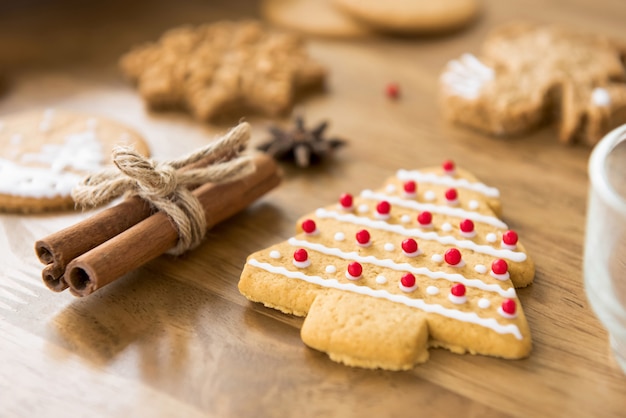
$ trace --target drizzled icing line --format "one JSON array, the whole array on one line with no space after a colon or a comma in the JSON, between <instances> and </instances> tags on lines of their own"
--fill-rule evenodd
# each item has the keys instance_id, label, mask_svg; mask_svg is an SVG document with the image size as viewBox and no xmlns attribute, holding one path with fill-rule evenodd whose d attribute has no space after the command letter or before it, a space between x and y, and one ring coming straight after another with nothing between
<instances>
[{"instance_id":1,"label":"drizzled icing line","mask_svg":"<svg viewBox=\"0 0 626 418\"><path fill-rule=\"evenodd\" d=\"M403 169L397 171L397 178L402 181L414 180L419 183L428 183L471 190L482 194L489 197L499 197L500 195L499 190L479 182L470 182L466 179L459 179L448 176L443 176L432 173L425 173L415 170L401 170Z\"/></svg>"},{"instance_id":2,"label":"drizzled icing line","mask_svg":"<svg viewBox=\"0 0 626 418\"><path fill-rule=\"evenodd\" d=\"M507 229L507 224L495 217L481 214L477 212L468 211L460 208L454 208L446 206L442 206L429 203L421 203L381 193L374 192L371 190L364 190L360 193L362 198L380 201L385 200L394 205L419 211L426 211L467 219L474 221L491 225L498 228Z\"/></svg>"},{"instance_id":3,"label":"drizzled icing line","mask_svg":"<svg viewBox=\"0 0 626 418\"><path fill-rule=\"evenodd\" d=\"M312 250L328 255L333 256L347 260L351 260L375 265L398 271L404 271L419 275L426 276L432 279L444 279L449 281L462 283L469 287L478 288L486 291L495 292L506 298L514 298L516 295L514 288L504 289L499 284L488 284L478 279L470 279L458 273L453 274L439 271L434 272L425 267L415 267L408 263L397 263L389 259L382 260L372 256L362 256L355 252L345 252L337 248L330 248L318 243L314 243L292 237L287 241L290 245L304 248Z\"/></svg>"},{"instance_id":4,"label":"drizzled icing line","mask_svg":"<svg viewBox=\"0 0 626 418\"><path fill-rule=\"evenodd\" d=\"M487 245L480 245L468 240L459 240L452 236L441 236L434 232L425 232L420 229L412 228L406 228L400 225L394 224L389 224L384 221L373 220L368 218L355 216L354 214L342 214L322 208L316 210L316 216L322 219L334 219L340 221L368 227L374 229L382 230L395 233L406 236L415 237L426 240L436 241L445 245L454 245L460 248L466 249L500 258L504 258L516 262L524 262L527 258L526 253L513 251L506 249L497 249Z\"/></svg>"},{"instance_id":5,"label":"drizzled icing line","mask_svg":"<svg viewBox=\"0 0 626 418\"><path fill-rule=\"evenodd\" d=\"M452 309L446 308L438 304L428 304L422 299L415 299L403 295L393 294L382 289L376 290L361 284L347 283L342 283L335 279L325 279L319 276L310 276L298 271L290 271L283 267L271 265L271 264L260 262L255 259L249 259L248 264L254 267L262 269L274 274L279 274L289 278L302 280L309 283L318 285L323 287L336 289L387 300L397 303L416 308L428 313L435 313L443 316L461 321L475 324L492 330L500 334L512 334L519 340L523 339L522 335L518 327L513 324L502 325L493 318L485 318L479 317L475 312L464 312Z\"/></svg>"}]
</instances>

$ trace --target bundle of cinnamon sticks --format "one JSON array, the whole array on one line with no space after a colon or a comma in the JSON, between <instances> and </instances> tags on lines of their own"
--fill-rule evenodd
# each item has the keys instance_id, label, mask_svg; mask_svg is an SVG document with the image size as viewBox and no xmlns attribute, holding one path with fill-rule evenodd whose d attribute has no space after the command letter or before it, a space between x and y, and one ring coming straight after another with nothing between
<instances>
[{"instance_id":1,"label":"bundle of cinnamon sticks","mask_svg":"<svg viewBox=\"0 0 626 418\"><path fill-rule=\"evenodd\" d=\"M127 273L164 253L176 245L179 238L177 229L165 213L156 211L149 203L137 196L132 196L113 206L108 208L77 224L50 235L36 242L35 250L39 259L45 266L42 272L43 281L51 290L59 292L68 288L76 296L85 296L110 283ZM192 192L202 206L208 229L240 211L280 183L280 173L273 159L261 154L253 157L254 171L236 180L223 183L208 183L194 186ZM181 171L202 167L234 157L223 152L180 168ZM245 122L237 127L239 134L249 135L249 127ZM241 150L232 150L235 154Z\"/></svg>"}]
</instances>

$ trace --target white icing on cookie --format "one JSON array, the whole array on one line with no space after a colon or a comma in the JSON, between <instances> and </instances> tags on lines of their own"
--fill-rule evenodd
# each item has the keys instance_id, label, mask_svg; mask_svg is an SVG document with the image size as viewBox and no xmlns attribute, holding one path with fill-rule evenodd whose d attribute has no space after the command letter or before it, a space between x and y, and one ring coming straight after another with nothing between
<instances>
[{"instance_id":1,"label":"white icing on cookie","mask_svg":"<svg viewBox=\"0 0 626 418\"><path fill-rule=\"evenodd\" d=\"M427 201L434 201L436 198L436 193L434 192L435 191L429 190L424 193L424 199Z\"/></svg>"},{"instance_id":2,"label":"white icing on cookie","mask_svg":"<svg viewBox=\"0 0 626 418\"><path fill-rule=\"evenodd\" d=\"M441 236L434 232L427 232L414 228L406 228L400 225L394 224L389 224L383 221L378 221L363 217L356 216L352 214L343 214L322 208L316 210L316 214L319 218L334 219L340 221L368 227L374 229L382 230L395 233L406 236L435 241L445 245L454 245L460 248L472 250L476 252L490 255L495 257L504 258L521 263L527 259L526 253L513 251L505 249L498 249L485 245L480 245L468 240L460 240L450 236Z\"/></svg>"},{"instance_id":3,"label":"white icing on cookie","mask_svg":"<svg viewBox=\"0 0 626 418\"><path fill-rule=\"evenodd\" d=\"M458 273L449 273L441 271L432 271L425 267L417 267L407 263L397 263L389 259L379 259L372 255L366 256L359 255L357 252L345 252L337 248L331 248L319 243L314 243L292 237L287 241L290 245L315 251L324 254L340 258L347 260L356 261L362 264L371 264L402 272L407 272L428 277L432 279L443 279L452 282L462 283L468 287L478 288L486 291L495 292L504 297L514 297L515 293L513 288L504 289L498 284L488 284L478 279L470 279Z\"/></svg>"},{"instance_id":4,"label":"white icing on cookie","mask_svg":"<svg viewBox=\"0 0 626 418\"><path fill-rule=\"evenodd\" d=\"M468 203L468 208L471 210L476 210L480 207L480 203L478 201L474 200L470 200Z\"/></svg>"},{"instance_id":5,"label":"white icing on cookie","mask_svg":"<svg viewBox=\"0 0 626 418\"><path fill-rule=\"evenodd\" d=\"M443 262L443 256L439 254L434 254L431 256L431 260L436 263L440 263Z\"/></svg>"},{"instance_id":6,"label":"white icing on cookie","mask_svg":"<svg viewBox=\"0 0 626 418\"><path fill-rule=\"evenodd\" d=\"M445 232L449 232L453 229L452 225L446 222L447 223L442 224L441 226L441 230Z\"/></svg>"},{"instance_id":7,"label":"white icing on cookie","mask_svg":"<svg viewBox=\"0 0 626 418\"><path fill-rule=\"evenodd\" d=\"M443 176L432 173L425 173L415 170L398 170L397 174L397 178L402 181L414 180L419 183L428 183L469 190L477 192L489 197L499 197L500 195L499 190L493 187L488 186L483 183L477 182L471 182L466 179L453 178L445 175Z\"/></svg>"},{"instance_id":8,"label":"white icing on cookie","mask_svg":"<svg viewBox=\"0 0 626 418\"><path fill-rule=\"evenodd\" d=\"M433 296L439 294L439 290L437 287L433 286L428 286L426 290L426 293Z\"/></svg>"},{"instance_id":9,"label":"white icing on cookie","mask_svg":"<svg viewBox=\"0 0 626 418\"><path fill-rule=\"evenodd\" d=\"M406 214L403 214L400 219L402 223L408 223L412 220L411 219L410 215Z\"/></svg>"},{"instance_id":10,"label":"white icing on cookie","mask_svg":"<svg viewBox=\"0 0 626 418\"><path fill-rule=\"evenodd\" d=\"M378 275L375 280L377 284L385 284L387 282L387 278L386 277L382 275Z\"/></svg>"},{"instance_id":11,"label":"white icing on cookie","mask_svg":"<svg viewBox=\"0 0 626 418\"><path fill-rule=\"evenodd\" d=\"M607 107L611 105L611 98L609 93L605 88L597 87L592 91L591 100L594 105L600 107Z\"/></svg>"},{"instance_id":12,"label":"white icing on cookie","mask_svg":"<svg viewBox=\"0 0 626 418\"><path fill-rule=\"evenodd\" d=\"M483 309L486 309L490 307L491 306L491 302L488 299L484 298L480 298L478 302L478 306Z\"/></svg>"},{"instance_id":13,"label":"white icing on cookie","mask_svg":"<svg viewBox=\"0 0 626 418\"><path fill-rule=\"evenodd\" d=\"M362 204L358 206L357 211L360 213L365 213L369 212L369 206L366 204Z\"/></svg>"},{"instance_id":14,"label":"white icing on cookie","mask_svg":"<svg viewBox=\"0 0 626 418\"><path fill-rule=\"evenodd\" d=\"M276 250L272 250L269 255L272 259L279 259L281 258L281 254L280 252Z\"/></svg>"},{"instance_id":15,"label":"white icing on cookie","mask_svg":"<svg viewBox=\"0 0 626 418\"><path fill-rule=\"evenodd\" d=\"M496 234L492 233L488 233L486 236L486 241L492 243L493 243L497 241L497 237Z\"/></svg>"},{"instance_id":16,"label":"white icing on cookie","mask_svg":"<svg viewBox=\"0 0 626 418\"><path fill-rule=\"evenodd\" d=\"M428 211L432 213L437 213L460 218L474 220L472 221L488 224L498 228L507 229L507 224L495 217L486 215L476 212L469 211L456 207L443 206L427 203L422 203L397 197L371 191L372 190L365 190L360 193L362 198L380 201L385 200L393 205L419 211Z\"/></svg>"},{"instance_id":17,"label":"white icing on cookie","mask_svg":"<svg viewBox=\"0 0 626 418\"><path fill-rule=\"evenodd\" d=\"M487 267L481 264L477 264L476 266L475 264L474 270L480 274L485 274L487 271Z\"/></svg>"},{"instance_id":18,"label":"white icing on cookie","mask_svg":"<svg viewBox=\"0 0 626 418\"><path fill-rule=\"evenodd\" d=\"M466 53L461 56L458 60L450 60L440 78L440 82L446 86L448 93L463 97L467 99L474 99L478 97L484 85L493 79L495 74L494 70L487 66L472 54Z\"/></svg>"},{"instance_id":19,"label":"white icing on cookie","mask_svg":"<svg viewBox=\"0 0 626 418\"><path fill-rule=\"evenodd\" d=\"M389 252L391 252L395 250L395 245L391 243L385 243L384 245L384 249Z\"/></svg>"},{"instance_id":20,"label":"white icing on cookie","mask_svg":"<svg viewBox=\"0 0 626 418\"><path fill-rule=\"evenodd\" d=\"M438 304L427 304L423 299L413 298L404 295L394 294L381 289L376 290L362 284L346 283L340 282L335 279L327 279L317 276L310 276L298 271L291 271L281 266L274 266L270 264L257 261L256 259L249 259L248 264L252 266L275 274L279 274L289 278L296 279L328 288L347 291L368 296L387 300L397 303L401 303L407 306L416 308L428 313L435 313L450 318L488 328L500 334L511 334L520 340L523 338L519 328L514 324L501 325L495 318L484 318L479 316L473 312L465 312L454 309L446 308Z\"/></svg>"},{"instance_id":21,"label":"white icing on cookie","mask_svg":"<svg viewBox=\"0 0 626 418\"><path fill-rule=\"evenodd\" d=\"M325 272L331 274L335 273L337 271L335 266L329 265L325 267Z\"/></svg>"},{"instance_id":22,"label":"white icing on cookie","mask_svg":"<svg viewBox=\"0 0 626 418\"><path fill-rule=\"evenodd\" d=\"M342 232L336 232L334 236L334 240L339 241L344 241L345 239L345 234Z\"/></svg>"}]
</instances>

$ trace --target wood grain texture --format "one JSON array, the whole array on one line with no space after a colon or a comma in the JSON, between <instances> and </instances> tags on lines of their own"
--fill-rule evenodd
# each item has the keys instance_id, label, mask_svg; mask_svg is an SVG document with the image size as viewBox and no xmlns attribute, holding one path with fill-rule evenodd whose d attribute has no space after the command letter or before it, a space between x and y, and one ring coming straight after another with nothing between
<instances>
[{"instance_id":1,"label":"wood grain texture","mask_svg":"<svg viewBox=\"0 0 626 418\"><path fill-rule=\"evenodd\" d=\"M330 68L328 92L300 104L309 123L330 118L330 133L350 140L331 164L307 170L285 167L284 183L250 208L213 228L202 246L180 257L162 256L89 297L77 300L67 293L53 294L41 283L39 263L32 248L36 240L88 216L79 212L30 216L0 215L0 416L393 416L624 416L626 380L611 360L606 334L587 304L581 274L589 149L559 145L553 126L521 138L498 140L445 124L437 108L437 78L446 61L466 51L476 51L489 28L518 17L558 22L622 37L626 8L621 0L571 1L510 0L485 2L485 13L473 27L450 36L420 39L372 39L365 41L310 41L311 53ZM237 280L247 254L292 236L298 217L336 199L341 192L376 187L399 168L416 168L435 165L448 157L502 191L503 219L519 232L537 267L535 284L518 292L533 334L534 349L529 359L511 361L432 350L429 362L405 373L351 369L303 346L298 332L303 321L247 302L237 291ZM0 7L0 53L9 88L0 99L0 115L35 107L57 107L91 112L119 119L146 135L156 158L169 158L192 150L225 131L227 126L201 125L180 113L150 114L116 69L116 58L133 44L155 38L165 29L178 24L257 15L255 1L152 1L83 3L67 1L4 2ZM253 127L253 142L264 140L268 120L247 116ZM393 80L401 85L401 100L392 103L384 95L385 85Z\"/></svg>"}]
</instances>

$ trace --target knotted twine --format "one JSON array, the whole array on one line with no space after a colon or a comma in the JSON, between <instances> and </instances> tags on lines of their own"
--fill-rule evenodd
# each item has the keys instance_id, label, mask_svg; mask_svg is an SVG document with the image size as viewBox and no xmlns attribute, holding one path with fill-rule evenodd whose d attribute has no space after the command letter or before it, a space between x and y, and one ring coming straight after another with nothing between
<instances>
[{"instance_id":1,"label":"knotted twine","mask_svg":"<svg viewBox=\"0 0 626 418\"><path fill-rule=\"evenodd\" d=\"M254 168L251 157L239 155L247 145L250 135L250 125L244 121L216 141L181 158L162 162L156 162L137 153L131 146L115 146L112 152L112 160L117 168L107 168L86 178L72 190L72 196L77 205L84 207L93 207L107 203L124 194L131 196L136 195L148 202L156 209L168 215L178 232L178 244L167 253L178 255L199 245L206 233L207 227L203 206L193 194L190 187L207 183L223 183L236 180L253 172ZM181 171L176 171L183 167L197 162L205 158L211 162L203 168L193 168Z\"/></svg>"}]
</instances>

